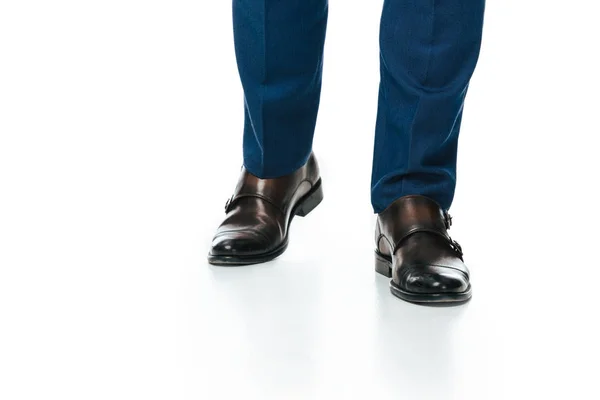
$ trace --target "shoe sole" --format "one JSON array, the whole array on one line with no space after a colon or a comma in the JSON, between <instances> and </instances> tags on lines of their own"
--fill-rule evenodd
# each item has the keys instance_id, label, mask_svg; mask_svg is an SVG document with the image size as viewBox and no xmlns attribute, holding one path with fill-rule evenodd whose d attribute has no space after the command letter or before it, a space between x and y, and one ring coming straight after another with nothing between
<instances>
[{"instance_id":1,"label":"shoe sole","mask_svg":"<svg viewBox=\"0 0 600 400\"><path fill-rule=\"evenodd\" d=\"M323 199L323 191L320 178L315 185L293 208L290 219L288 222L287 233L282 243L276 248L268 252L254 255L242 255L238 256L222 255L208 255L208 262L213 265L222 266L241 266L262 263L275 259L283 253L288 248L288 239L291 222L295 216L305 217L320 204Z\"/></svg>"},{"instance_id":2,"label":"shoe sole","mask_svg":"<svg viewBox=\"0 0 600 400\"><path fill-rule=\"evenodd\" d=\"M472 296L471 285L463 292L455 293L426 293L428 294L411 292L401 289L392 281L390 281L390 290L393 295L405 301L416 304L423 305L459 305L468 302ZM375 250L375 268L376 272L392 279L392 258L384 255Z\"/></svg>"}]
</instances>

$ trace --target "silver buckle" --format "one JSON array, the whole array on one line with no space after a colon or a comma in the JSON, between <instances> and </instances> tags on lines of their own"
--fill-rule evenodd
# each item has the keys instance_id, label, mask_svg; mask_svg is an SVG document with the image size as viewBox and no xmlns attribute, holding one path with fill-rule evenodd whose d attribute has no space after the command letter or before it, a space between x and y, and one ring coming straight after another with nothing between
<instances>
[{"instance_id":1,"label":"silver buckle","mask_svg":"<svg viewBox=\"0 0 600 400\"><path fill-rule=\"evenodd\" d=\"M229 207L231 204L234 198L233 194L226 202L225 205L225 212L228 212Z\"/></svg>"},{"instance_id":2,"label":"silver buckle","mask_svg":"<svg viewBox=\"0 0 600 400\"><path fill-rule=\"evenodd\" d=\"M463 251L462 248L459 243L455 240L451 240L451 244L454 250L458 252L461 256L463 255Z\"/></svg>"},{"instance_id":3,"label":"silver buckle","mask_svg":"<svg viewBox=\"0 0 600 400\"><path fill-rule=\"evenodd\" d=\"M446 229L450 229L450 228L452 225L452 216L447 212L449 211L444 211L444 221L446 228Z\"/></svg>"}]
</instances>

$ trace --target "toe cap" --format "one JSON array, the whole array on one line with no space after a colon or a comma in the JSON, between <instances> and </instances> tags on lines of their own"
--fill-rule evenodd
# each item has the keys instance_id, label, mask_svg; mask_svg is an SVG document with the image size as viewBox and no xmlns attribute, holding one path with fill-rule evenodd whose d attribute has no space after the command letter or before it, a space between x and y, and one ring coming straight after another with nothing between
<instances>
[{"instance_id":1,"label":"toe cap","mask_svg":"<svg viewBox=\"0 0 600 400\"><path fill-rule=\"evenodd\" d=\"M408 269L400 281L400 286L411 292L432 294L441 293L461 293L467 291L469 287L469 280L465 273L450 267L432 266L417 266Z\"/></svg>"},{"instance_id":2,"label":"toe cap","mask_svg":"<svg viewBox=\"0 0 600 400\"><path fill-rule=\"evenodd\" d=\"M238 231L236 232L224 232L215 237L213 240L210 252L211 255L228 256L238 256L259 254L269 250L269 241L261 234L255 231Z\"/></svg>"}]
</instances>

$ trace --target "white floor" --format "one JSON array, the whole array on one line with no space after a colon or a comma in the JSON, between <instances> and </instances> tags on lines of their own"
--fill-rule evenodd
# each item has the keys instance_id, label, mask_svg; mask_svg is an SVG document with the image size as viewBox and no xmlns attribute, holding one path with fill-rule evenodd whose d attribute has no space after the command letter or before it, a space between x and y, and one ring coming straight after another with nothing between
<instances>
[{"instance_id":1,"label":"white floor","mask_svg":"<svg viewBox=\"0 0 600 400\"><path fill-rule=\"evenodd\" d=\"M488 4L483 51L466 104L459 156L459 182L452 213L456 221L451 233L463 245L472 274L473 301L459 308L427 308L404 303L389 294L387 278L374 275L372 254L374 217L368 200L378 76L377 31L381 2L332 1L322 101L314 147L322 166L326 199L309 217L293 221L289 251L272 263L241 268L210 267L204 257L237 178L241 157L242 98L233 54L229 2L147 2L128 0L83 3L65 1L4 2L0 9L0 399L345 399L485 399L598 398L598 283L600 279L598 189L598 62L592 51L598 32L595 14L574 2L568 9L552 2L507 0Z\"/></svg>"}]
</instances>

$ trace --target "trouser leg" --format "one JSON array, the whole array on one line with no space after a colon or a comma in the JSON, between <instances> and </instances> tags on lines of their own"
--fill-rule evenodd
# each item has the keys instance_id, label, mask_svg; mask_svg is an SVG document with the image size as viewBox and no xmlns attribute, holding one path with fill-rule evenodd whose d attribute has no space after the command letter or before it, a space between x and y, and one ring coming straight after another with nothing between
<instances>
[{"instance_id":1,"label":"trouser leg","mask_svg":"<svg viewBox=\"0 0 600 400\"><path fill-rule=\"evenodd\" d=\"M286 175L304 165L310 155L320 96L323 54L328 8L327 0L233 0L234 37L237 61L245 99L245 120L243 142L244 166L253 174L261 178L272 178Z\"/></svg>"},{"instance_id":2,"label":"trouser leg","mask_svg":"<svg viewBox=\"0 0 600 400\"><path fill-rule=\"evenodd\" d=\"M385 0L380 30L380 67L381 73L372 176L372 205L377 214L399 197L414 194L427 196L434 199L445 209L449 208L453 200L456 181L456 160L459 131L467 88L478 58L481 40L484 9L484 0Z\"/></svg>"}]
</instances>

